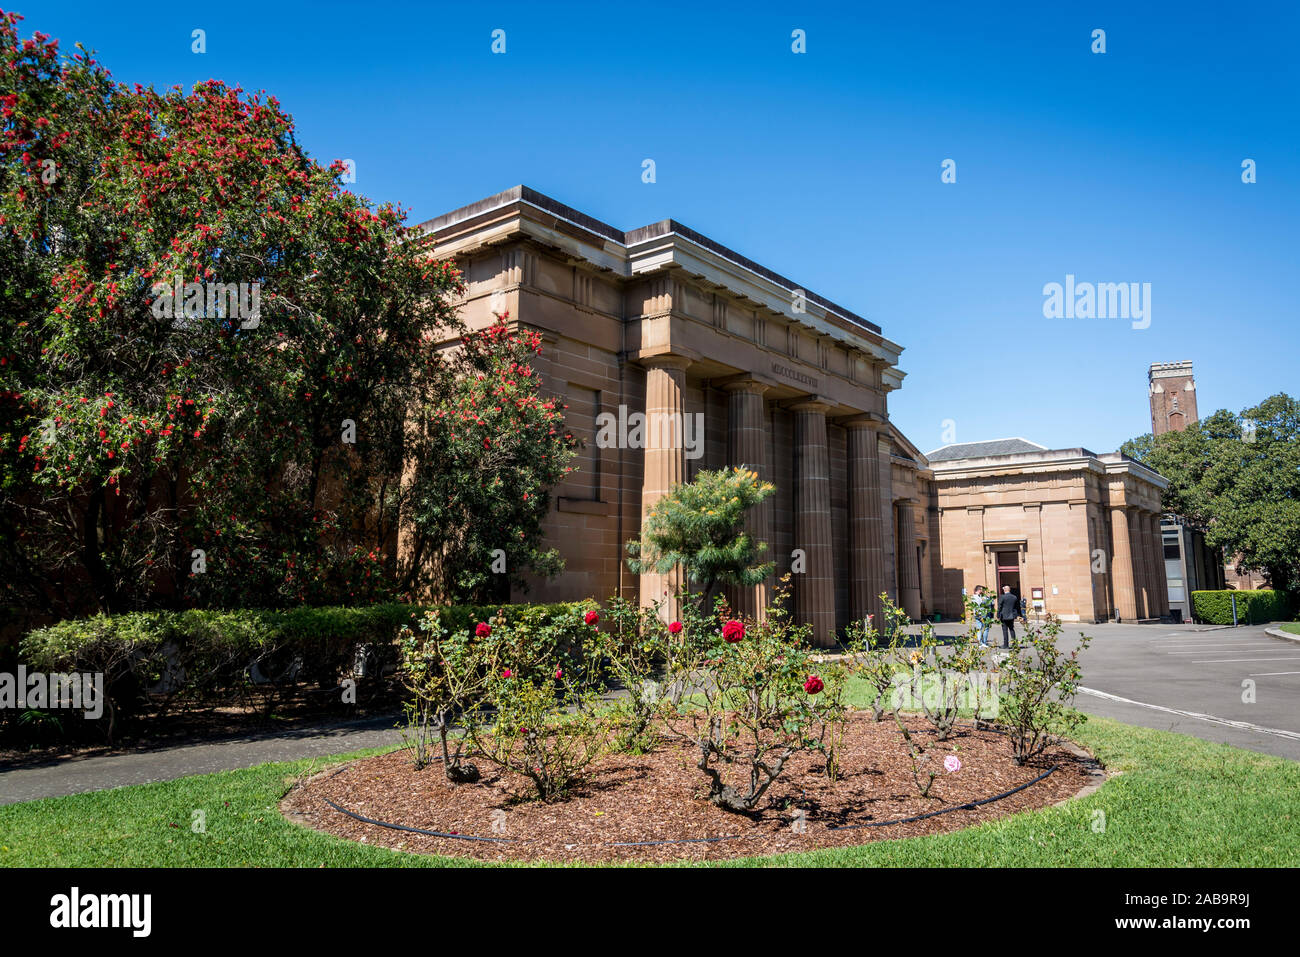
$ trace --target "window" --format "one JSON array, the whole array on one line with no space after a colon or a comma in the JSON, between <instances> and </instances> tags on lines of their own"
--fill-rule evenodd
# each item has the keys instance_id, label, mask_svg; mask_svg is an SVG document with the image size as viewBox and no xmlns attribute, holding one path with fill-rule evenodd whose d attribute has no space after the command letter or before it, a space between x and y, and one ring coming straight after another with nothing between
<instances>
[{"instance_id":1,"label":"window","mask_svg":"<svg viewBox=\"0 0 1300 957\"><path fill-rule=\"evenodd\" d=\"M596 421L601 411L599 391L569 383L566 399L568 407L565 416L565 426L581 444L569 465L576 469L568 475L560 492L563 497L586 500L599 500L601 483L600 464L600 450L596 443Z\"/></svg>"}]
</instances>

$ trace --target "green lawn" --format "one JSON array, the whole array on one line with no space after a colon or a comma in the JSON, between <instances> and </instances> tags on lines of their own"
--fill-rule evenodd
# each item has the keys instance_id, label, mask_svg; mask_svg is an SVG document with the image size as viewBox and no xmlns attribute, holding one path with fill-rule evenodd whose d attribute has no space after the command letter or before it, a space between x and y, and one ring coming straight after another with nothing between
<instances>
[{"instance_id":1,"label":"green lawn","mask_svg":"<svg viewBox=\"0 0 1300 957\"><path fill-rule=\"evenodd\" d=\"M1076 737L1119 774L1091 796L1064 807L1028 813L946 835L877 843L861 847L728 862L728 866L773 864L831 866L1296 866L1300 864L1300 764L1185 736L1090 718ZM296 775L316 771L327 762L304 760L0 807L0 866L472 866L474 862L405 854L345 841L294 825L280 816L276 805ZM206 833L191 832L192 811L206 812ZM1093 831L1095 810L1105 814L1105 832ZM366 750L329 761L378 752Z\"/></svg>"},{"instance_id":2,"label":"green lawn","mask_svg":"<svg viewBox=\"0 0 1300 957\"><path fill-rule=\"evenodd\" d=\"M1292 622L1290 623L1282 623L1280 626L1280 630L1294 634L1300 634L1300 622Z\"/></svg>"}]
</instances>

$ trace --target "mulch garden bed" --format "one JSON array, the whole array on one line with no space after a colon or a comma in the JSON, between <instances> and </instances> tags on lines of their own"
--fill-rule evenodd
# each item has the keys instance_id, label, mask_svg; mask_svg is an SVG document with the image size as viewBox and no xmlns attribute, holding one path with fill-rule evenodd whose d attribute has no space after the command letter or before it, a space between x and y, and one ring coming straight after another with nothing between
<instances>
[{"instance_id":1,"label":"mulch garden bed","mask_svg":"<svg viewBox=\"0 0 1300 957\"><path fill-rule=\"evenodd\" d=\"M529 781L477 760L484 777L476 784L449 785L439 763L417 772L405 750L349 763L294 786L280 805L292 820L344 838L410 852L459 856L487 861L656 862L721 859L838 847L951 831L1023 811L1045 807L1074 796L1097 780L1096 764L1073 749L1057 745L1025 767L1014 765L1006 736L965 726L941 743L923 718L907 719L908 726L940 771L927 799L920 797L912 778L910 758L892 719L877 723L859 713L849 721L842 754L843 774L837 782L828 781L821 754L797 754L751 815L726 812L707 801L707 779L695 766L694 752L671 739L647 755L609 754L588 769L585 782L564 801L548 804L528 799ZM999 801L909 822L836 830L832 828L905 819L991 797L1033 780L1055 764L1057 769L1044 779ZM461 837L435 837L363 823L330 807L327 799L363 817ZM960 759L960 770L942 771L947 755ZM483 841L463 839L467 835L514 840ZM690 840L685 843L620 844Z\"/></svg>"}]
</instances>

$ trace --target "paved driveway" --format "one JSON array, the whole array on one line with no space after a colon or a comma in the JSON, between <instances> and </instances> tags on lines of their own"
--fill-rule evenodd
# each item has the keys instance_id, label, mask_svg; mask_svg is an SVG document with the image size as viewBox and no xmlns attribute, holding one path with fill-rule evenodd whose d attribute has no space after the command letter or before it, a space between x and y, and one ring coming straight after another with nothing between
<instances>
[{"instance_id":1,"label":"paved driveway","mask_svg":"<svg viewBox=\"0 0 1300 957\"><path fill-rule=\"evenodd\" d=\"M1140 726L1178 732L1300 761L1300 642L1268 636L1265 626L1089 624L1065 622L1061 639L1067 648L1081 630L1094 638L1082 660L1084 689L1075 701L1080 710ZM957 623L936 624L935 634L947 636L965 629ZM1254 701L1247 694L1246 681L1253 682ZM1000 641L999 627L990 632L991 640Z\"/></svg>"},{"instance_id":2,"label":"paved driveway","mask_svg":"<svg viewBox=\"0 0 1300 957\"><path fill-rule=\"evenodd\" d=\"M1300 643L1268 636L1265 626L1220 627L1188 625L1101 625L1077 625L1095 638L1082 660L1085 692L1076 700L1081 710L1141 726L1170 730L1300 761ZM1073 634L1077 626L1067 625L1065 635Z\"/></svg>"}]
</instances>

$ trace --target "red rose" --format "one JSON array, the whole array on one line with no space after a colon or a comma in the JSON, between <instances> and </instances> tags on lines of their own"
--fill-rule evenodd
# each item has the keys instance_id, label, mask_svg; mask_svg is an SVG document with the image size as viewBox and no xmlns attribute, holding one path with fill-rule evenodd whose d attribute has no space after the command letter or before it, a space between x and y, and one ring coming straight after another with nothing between
<instances>
[{"instance_id":1,"label":"red rose","mask_svg":"<svg viewBox=\"0 0 1300 957\"><path fill-rule=\"evenodd\" d=\"M725 641L729 643L736 643L742 640L745 634L745 628L743 622L736 620L729 620L724 625L722 631L722 636Z\"/></svg>"},{"instance_id":2,"label":"red rose","mask_svg":"<svg viewBox=\"0 0 1300 957\"><path fill-rule=\"evenodd\" d=\"M804 687L805 691L810 695L814 695L822 691L824 687L822 680L818 676L812 675L807 678Z\"/></svg>"},{"instance_id":3,"label":"red rose","mask_svg":"<svg viewBox=\"0 0 1300 957\"><path fill-rule=\"evenodd\" d=\"M600 617L596 610L589 610L584 617L584 620L587 625L593 625L599 623Z\"/></svg>"},{"instance_id":4,"label":"red rose","mask_svg":"<svg viewBox=\"0 0 1300 957\"><path fill-rule=\"evenodd\" d=\"M476 627L476 637L489 637L491 634L491 627L485 622L479 622Z\"/></svg>"},{"instance_id":5,"label":"red rose","mask_svg":"<svg viewBox=\"0 0 1300 957\"><path fill-rule=\"evenodd\" d=\"M562 679L562 673L563 675L562 669L557 668L555 675L556 680Z\"/></svg>"},{"instance_id":6,"label":"red rose","mask_svg":"<svg viewBox=\"0 0 1300 957\"><path fill-rule=\"evenodd\" d=\"M680 634L683 629L683 624L679 621L671 622L668 627L669 632L674 635Z\"/></svg>"},{"instance_id":7,"label":"red rose","mask_svg":"<svg viewBox=\"0 0 1300 957\"><path fill-rule=\"evenodd\" d=\"M502 676L507 679L512 677L512 671L508 668L503 670Z\"/></svg>"}]
</instances>

